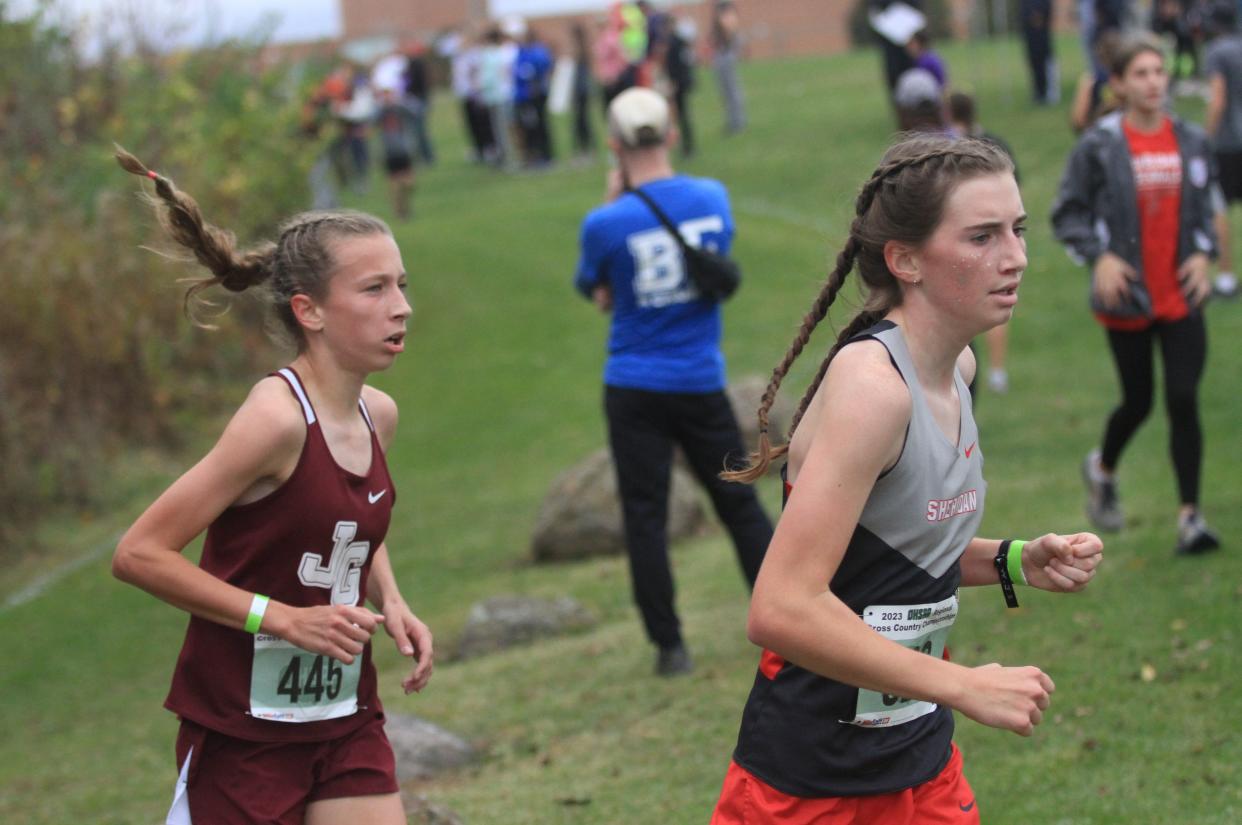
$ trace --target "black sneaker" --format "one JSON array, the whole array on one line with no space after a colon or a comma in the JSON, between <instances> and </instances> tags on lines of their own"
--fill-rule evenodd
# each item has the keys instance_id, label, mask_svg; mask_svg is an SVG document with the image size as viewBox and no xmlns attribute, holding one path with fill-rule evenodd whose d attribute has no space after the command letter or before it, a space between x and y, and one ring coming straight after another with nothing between
<instances>
[{"instance_id":1,"label":"black sneaker","mask_svg":"<svg viewBox=\"0 0 1242 825\"><path fill-rule=\"evenodd\" d=\"M670 677L690 673L693 669L693 663L687 649L682 643L672 647L659 649L655 670L656 674L662 677Z\"/></svg>"},{"instance_id":2,"label":"black sneaker","mask_svg":"<svg viewBox=\"0 0 1242 825\"><path fill-rule=\"evenodd\" d=\"M1084 460L1082 471L1088 494L1086 513L1090 521L1097 529L1107 532L1117 532L1124 526L1124 517L1119 504L1116 480L1105 475L1099 467L1100 453L1098 449L1090 451Z\"/></svg>"},{"instance_id":3,"label":"black sneaker","mask_svg":"<svg viewBox=\"0 0 1242 825\"><path fill-rule=\"evenodd\" d=\"M1197 555L1220 548L1220 539L1207 525L1201 514L1196 511L1189 516L1181 518L1179 522L1178 538L1175 550L1176 555Z\"/></svg>"}]
</instances>

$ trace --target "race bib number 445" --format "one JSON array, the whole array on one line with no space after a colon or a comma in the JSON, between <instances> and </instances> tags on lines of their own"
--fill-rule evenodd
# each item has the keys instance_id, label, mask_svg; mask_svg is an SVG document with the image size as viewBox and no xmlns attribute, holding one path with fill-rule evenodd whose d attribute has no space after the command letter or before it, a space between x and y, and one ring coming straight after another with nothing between
<instances>
[{"instance_id":1,"label":"race bib number 445","mask_svg":"<svg viewBox=\"0 0 1242 825\"><path fill-rule=\"evenodd\" d=\"M949 633L958 613L958 601L955 595L937 603L913 605L872 605L864 610L862 617L865 622L882 635L907 647L937 658L942 658ZM860 688L854 719L844 721L863 727L888 727L903 724L935 711L937 707L936 703L910 699Z\"/></svg>"},{"instance_id":2,"label":"race bib number 445","mask_svg":"<svg viewBox=\"0 0 1242 825\"><path fill-rule=\"evenodd\" d=\"M254 718L281 722L300 723L332 719L350 715L357 711L357 690L361 669L362 655L356 656L352 665L345 665L330 656L312 653L297 647L275 636L260 633L255 635L250 698L250 713Z\"/></svg>"}]
</instances>

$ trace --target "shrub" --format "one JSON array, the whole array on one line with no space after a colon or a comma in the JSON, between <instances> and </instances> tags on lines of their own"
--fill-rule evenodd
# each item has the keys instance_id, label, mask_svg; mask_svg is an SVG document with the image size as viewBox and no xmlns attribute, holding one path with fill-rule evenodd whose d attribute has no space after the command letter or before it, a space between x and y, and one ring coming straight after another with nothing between
<instances>
[{"instance_id":1,"label":"shrub","mask_svg":"<svg viewBox=\"0 0 1242 825\"><path fill-rule=\"evenodd\" d=\"M39 14L27 21L10 21L0 1L0 69L7 80L0 101L0 283L0 487L0 554L10 552L12 531L51 505L88 505L108 477L106 466L117 451L133 444L172 444L174 413L211 408L218 376L246 374L267 346L252 303L241 301L212 334L192 327L181 315L181 289L176 281L194 270L139 249L140 245L167 247L150 207L134 196L143 183L121 171L111 158L113 142L120 143L196 197L210 220L235 231L243 242L269 234L279 219L309 202L304 176L314 149L298 137L298 91L283 71L259 69L257 44L230 43L170 56L147 53L127 56L108 48L91 64L76 50L74 38Z\"/></svg>"}]
</instances>

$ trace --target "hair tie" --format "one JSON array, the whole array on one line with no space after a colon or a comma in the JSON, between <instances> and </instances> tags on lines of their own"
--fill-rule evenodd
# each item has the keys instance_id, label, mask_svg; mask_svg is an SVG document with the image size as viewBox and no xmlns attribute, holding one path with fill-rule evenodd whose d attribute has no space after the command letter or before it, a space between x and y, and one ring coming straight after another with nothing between
<instances>
[{"instance_id":1,"label":"hair tie","mask_svg":"<svg viewBox=\"0 0 1242 825\"><path fill-rule=\"evenodd\" d=\"M152 170L147 170L146 175L153 180L157 180L158 176L156 172Z\"/></svg>"}]
</instances>

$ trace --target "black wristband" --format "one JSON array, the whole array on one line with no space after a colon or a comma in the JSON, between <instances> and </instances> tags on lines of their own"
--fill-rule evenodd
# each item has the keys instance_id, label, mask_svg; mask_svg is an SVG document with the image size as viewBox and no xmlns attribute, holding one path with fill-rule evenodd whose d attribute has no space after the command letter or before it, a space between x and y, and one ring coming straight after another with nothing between
<instances>
[{"instance_id":1,"label":"black wristband","mask_svg":"<svg viewBox=\"0 0 1242 825\"><path fill-rule=\"evenodd\" d=\"M1014 584L1008 570L1008 556L1011 540L1004 540L1000 544L997 554L993 561L998 573L1000 583L1006 603L1008 608L1015 608L1019 606L1015 591Z\"/></svg>"}]
</instances>

